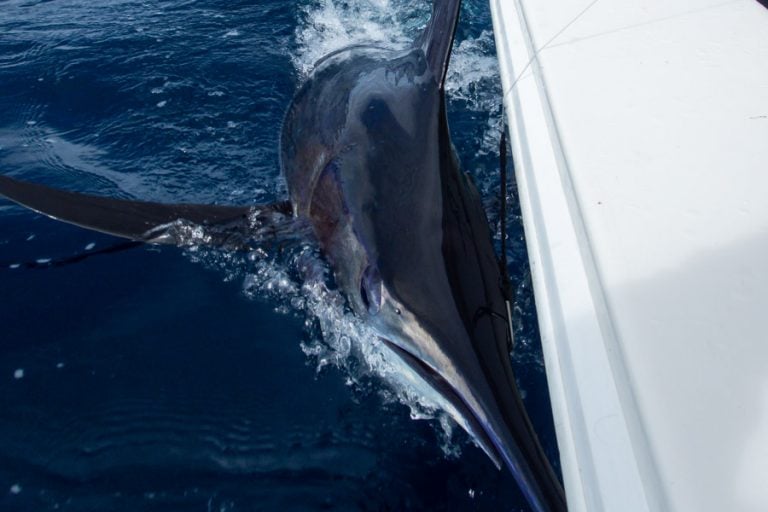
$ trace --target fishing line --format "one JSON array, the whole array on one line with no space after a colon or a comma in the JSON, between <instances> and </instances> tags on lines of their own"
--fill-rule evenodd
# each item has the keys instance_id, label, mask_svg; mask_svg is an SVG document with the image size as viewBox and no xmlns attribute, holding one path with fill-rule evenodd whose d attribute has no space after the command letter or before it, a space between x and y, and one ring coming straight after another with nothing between
<instances>
[{"instance_id":1,"label":"fishing line","mask_svg":"<svg viewBox=\"0 0 768 512\"><path fill-rule=\"evenodd\" d=\"M542 51L548 47L552 42L564 32L597 3L600 0L593 0L570 21L564 26L543 45L539 49L535 51L533 55L529 60L510 86L503 94L504 99L510 91L511 92L523 75L540 53ZM519 2L518 4L520 13L522 14L522 8Z\"/></svg>"}]
</instances>

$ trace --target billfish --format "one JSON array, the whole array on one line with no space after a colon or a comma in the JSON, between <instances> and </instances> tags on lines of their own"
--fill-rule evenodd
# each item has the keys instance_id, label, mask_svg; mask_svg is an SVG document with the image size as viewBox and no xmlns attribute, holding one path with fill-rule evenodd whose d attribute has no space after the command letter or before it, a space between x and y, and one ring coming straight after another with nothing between
<instances>
[{"instance_id":1,"label":"billfish","mask_svg":"<svg viewBox=\"0 0 768 512\"><path fill-rule=\"evenodd\" d=\"M344 48L324 56L296 93L285 116L280 139L281 169L288 185L289 199L272 205L232 206L154 203L114 199L64 191L0 176L0 193L15 202L56 219L120 237L151 243L215 246L239 251L294 232L298 225L307 226L333 269L335 280L354 313L372 326L383 343L442 398L452 416L473 438L498 468L509 467L534 511L545 512L567 510L564 491L542 449L525 410L510 364L512 336L504 284L506 275L493 248L491 231L477 190L469 176L461 171L447 124L445 83L461 0L434 0L431 19L422 33L409 48L398 50L361 45Z\"/></svg>"}]
</instances>

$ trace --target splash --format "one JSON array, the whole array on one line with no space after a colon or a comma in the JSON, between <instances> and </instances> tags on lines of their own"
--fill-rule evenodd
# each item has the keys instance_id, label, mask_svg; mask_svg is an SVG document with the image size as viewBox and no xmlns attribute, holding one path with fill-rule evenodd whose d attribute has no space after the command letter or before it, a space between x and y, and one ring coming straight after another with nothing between
<instances>
[{"instance_id":1,"label":"splash","mask_svg":"<svg viewBox=\"0 0 768 512\"><path fill-rule=\"evenodd\" d=\"M396 48L404 48L413 41L420 29L425 25L429 15L429 2L401 0L351 0L347 1L321 0L303 8L300 14L301 19L296 32L296 38L298 49L293 60L294 66L301 77L307 77L318 60L330 52L352 45L367 44Z\"/></svg>"},{"instance_id":2,"label":"splash","mask_svg":"<svg viewBox=\"0 0 768 512\"><path fill-rule=\"evenodd\" d=\"M446 88L448 100L465 102L469 110L480 112L494 111L499 107L501 90L498 65L495 55L495 49L492 31L483 31L478 37L465 39L455 44L452 54L447 77Z\"/></svg>"},{"instance_id":3,"label":"splash","mask_svg":"<svg viewBox=\"0 0 768 512\"><path fill-rule=\"evenodd\" d=\"M475 153L476 158L481 158L489 155L498 156L499 135L502 128L501 95L502 90L492 31L483 31L475 38L467 38L455 44L448 72L446 86L447 95L450 105L480 115L487 114L487 120L478 138L481 142ZM497 181L494 176L490 181L495 185Z\"/></svg>"}]
</instances>

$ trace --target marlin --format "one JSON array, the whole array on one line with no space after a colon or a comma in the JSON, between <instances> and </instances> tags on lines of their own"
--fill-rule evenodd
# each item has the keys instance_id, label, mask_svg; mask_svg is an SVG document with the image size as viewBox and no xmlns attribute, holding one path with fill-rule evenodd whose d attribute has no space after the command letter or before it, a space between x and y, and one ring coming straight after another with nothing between
<instances>
[{"instance_id":1,"label":"marlin","mask_svg":"<svg viewBox=\"0 0 768 512\"><path fill-rule=\"evenodd\" d=\"M246 250L274 237L287 236L298 225L307 225L333 270L335 279L353 312L373 327L383 343L448 403L448 411L471 436L498 468L508 467L534 510L538 512L566 511L565 494L539 442L525 410L510 363L512 337L505 283L507 276L494 251L489 224L478 193L469 176L461 171L448 128L445 98L446 75L460 8L460 0L434 0L432 15L425 29L408 49L398 50L358 45L332 52L317 62L312 73L296 93L285 116L280 141L281 168L289 189L289 200L270 205L236 206L149 203L74 193L0 176L0 195L52 218L120 237L148 243L219 246L227 250Z\"/></svg>"}]
</instances>

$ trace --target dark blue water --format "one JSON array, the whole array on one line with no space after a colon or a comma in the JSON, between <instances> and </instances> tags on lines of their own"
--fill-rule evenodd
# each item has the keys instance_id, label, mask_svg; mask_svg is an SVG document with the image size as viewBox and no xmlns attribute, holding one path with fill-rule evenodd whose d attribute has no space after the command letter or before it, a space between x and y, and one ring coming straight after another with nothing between
<instances>
[{"instance_id":1,"label":"dark blue water","mask_svg":"<svg viewBox=\"0 0 768 512\"><path fill-rule=\"evenodd\" d=\"M299 245L275 253L243 255L145 246L68 261L119 244L119 240L58 223L0 199L0 510L157 511L346 510L528 510L509 472L496 470L470 439L413 390L381 375L392 369L368 343L367 330L354 319L322 277L327 269L314 249ZM318 57L345 44L367 41L405 45L426 21L430 5L419 0L278 1L4 1L0 6L0 173L77 191L158 201L251 204L281 198L285 188L279 174L277 143L282 117L295 89ZM488 9L483 0L465 2L450 74L450 122L464 167L476 176L492 221L498 219L498 139L500 95ZM510 212L510 271L517 290L517 349L512 359L531 414L550 456L556 454L519 212Z\"/></svg>"}]
</instances>

